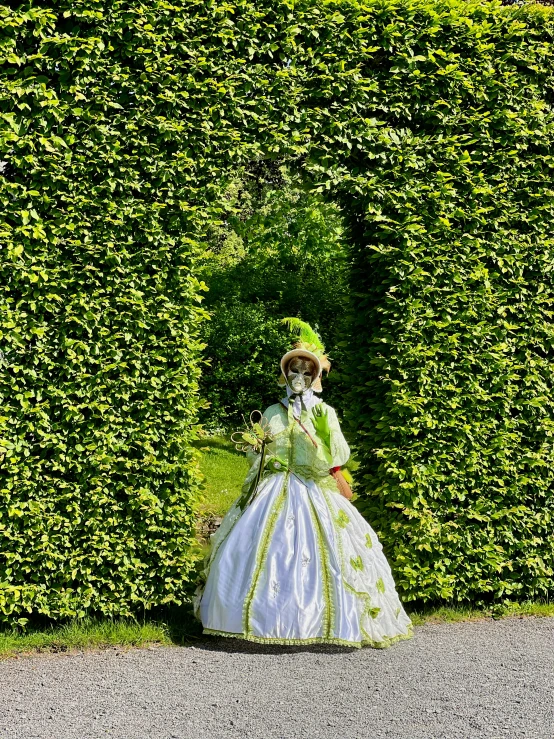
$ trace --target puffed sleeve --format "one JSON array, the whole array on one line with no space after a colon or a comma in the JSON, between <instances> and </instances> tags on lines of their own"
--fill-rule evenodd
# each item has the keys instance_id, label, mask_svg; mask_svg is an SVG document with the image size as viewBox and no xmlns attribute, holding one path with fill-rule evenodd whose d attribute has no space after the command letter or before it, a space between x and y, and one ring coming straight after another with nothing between
<instances>
[{"instance_id":1,"label":"puffed sleeve","mask_svg":"<svg viewBox=\"0 0 554 739\"><path fill-rule=\"evenodd\" d=\"M336 411L331 406L327 406L328 417L329 421L331 448L332 466L343 466L348 460L350 456L350 449L343 435L337 416Z\"/></svg>"}]
</instances>

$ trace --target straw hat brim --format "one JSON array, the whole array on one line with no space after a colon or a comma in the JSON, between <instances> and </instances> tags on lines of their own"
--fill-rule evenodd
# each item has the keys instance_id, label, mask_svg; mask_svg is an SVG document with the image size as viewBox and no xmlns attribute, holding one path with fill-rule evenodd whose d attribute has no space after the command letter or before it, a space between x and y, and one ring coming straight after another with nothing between
<instances>
[{"instance_id":1,"label":"straw hat brim","mask_svg":"<svg viewBox=\"0 0 554 739\"><path fill-rule=\"evenodd\" d=\"M303 357L312 360L316 366L317 372L314 378L314 380L320 376L322 369L320 360L316 354L305 349L297 348L286 353L281 359L280 363L282 375L286 377L285 371L287 363L294 357Z\"/></svg>"}]
</instances>

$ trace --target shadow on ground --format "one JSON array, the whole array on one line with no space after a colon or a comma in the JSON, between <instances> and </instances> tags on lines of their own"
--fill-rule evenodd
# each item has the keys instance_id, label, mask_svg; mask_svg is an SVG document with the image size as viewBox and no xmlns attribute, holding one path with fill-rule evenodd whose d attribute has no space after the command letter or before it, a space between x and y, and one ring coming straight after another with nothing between
<instances>
[{"instance_id":1,"label":"shadow on ground","mask_svg":"<svg viewBox=\"0 0 554 739\"><path fill-rule=\"evenodd\" d=\"M356 648L351 648L338 645L310 644L301 645L263 644L237 638L203 635L193 646L198 649L209 652L218 652L230 654L269 654L278 656L302 653L331 654L346 654L360 651Z\"/></svg>"},{"instance_id":2,"label":"shadow on ground","mask_svg":"<svg viewBox=\"0 0 554 739\"><path fill-rule=\"evenodd\" d=\"M170 637L173 642L182 646L193 646L198 649L209 652L220 652L234 654L272 654L276 656L299 653L308 653L331 654L350 653L360 651L355 647L348 647L337 645L314 644L296 645L268 644L249 641L244 639L204 634L201 623L195 619L191 605L186 605L179 608L168 609L165 613L165 617L161 619L166 625Z\"/></svg>"}]
</instances>

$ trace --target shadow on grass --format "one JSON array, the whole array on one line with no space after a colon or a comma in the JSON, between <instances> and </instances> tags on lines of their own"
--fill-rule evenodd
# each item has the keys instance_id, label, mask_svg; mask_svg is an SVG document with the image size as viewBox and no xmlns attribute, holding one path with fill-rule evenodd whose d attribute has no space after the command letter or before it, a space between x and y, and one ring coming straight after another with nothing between
<instances>
[{"instance_id":1,"label":"shadow on grass","mask_svg":"<svg viewBox=\"0 0 554 739\"><path fill-rule=\"evenodd\" d=\"M197 642L202 636L202 625L195 617L193 611L192 604L188 603L181 606L173 606L159 607L147 613L145 617L145 621L157 624L164 629L171 643L180 646L189 646Z\"/></svg>"},{"instance_id":2,"label":"shadow on grass","mask_svg":"<svg viewBox=\"0 0 554 739\"><path fill-rule=\"evenodd\" d=\"M212 451L223 451L236 456L240 457L244 456L241 452L237 451L234 445L230 441L230 440L224 437L205 437L207 438L193 441L192 446L197 449Z\"/></svg>"}]
</instances>

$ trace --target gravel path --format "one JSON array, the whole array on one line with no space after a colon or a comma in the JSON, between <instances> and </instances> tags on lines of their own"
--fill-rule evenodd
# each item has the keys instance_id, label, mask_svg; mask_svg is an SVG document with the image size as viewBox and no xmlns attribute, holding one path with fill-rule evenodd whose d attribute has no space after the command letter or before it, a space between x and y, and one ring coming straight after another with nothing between
<instances>
[{"instance_id":1,"label":"gravel path","mask_svg":"<svg viewBox=\"0 0 554 739\"><path fill-rule=\"evenodd\" d=\"M397 643L387 650L308 647L266 647L231 639L205 637L192 648L159 648L12 659L0 663L0 739L98 739L111 736L120 739L335 739L381 739L439 739L554 738L554 618L526 618L421 626L411 641Z\"/></svg>"}]
</instances>

